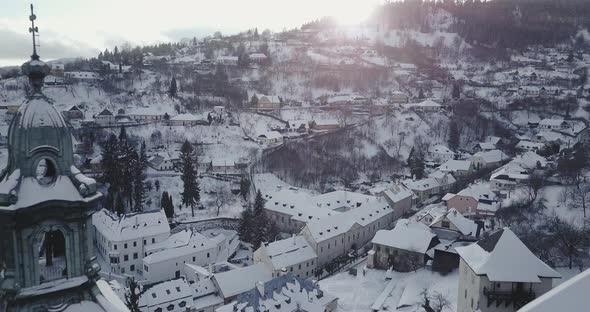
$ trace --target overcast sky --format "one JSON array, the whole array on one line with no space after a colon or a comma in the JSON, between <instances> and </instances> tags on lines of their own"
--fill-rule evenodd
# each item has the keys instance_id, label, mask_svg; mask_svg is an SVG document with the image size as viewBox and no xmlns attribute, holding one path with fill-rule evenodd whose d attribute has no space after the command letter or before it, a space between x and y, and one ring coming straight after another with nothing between
<instances>
[{"instance_id":1,"label":"overcast sky","mask_svg":"<svg viewBox=\"0 0 590 312\"><path fill-rule=\"evenodd\" d=\"M40 54L44 60L66 57L85 56L94 56L101 50L128 42L134 45L170 41L192 36L203 37L218 30L224 33L232 33L256 27L261 31L267 28L277 32L285 28L299 27L303 23L325 16L332 16L344 24L356 24L368 17L375 6L384 0L37 0L33 2L38 18L36 22L41 36L41 45ZM29 0L0 0L0 66L18 64L26 61L31 53L31 40L28 32L29 22Z\"/></svg>"}]
</instances>

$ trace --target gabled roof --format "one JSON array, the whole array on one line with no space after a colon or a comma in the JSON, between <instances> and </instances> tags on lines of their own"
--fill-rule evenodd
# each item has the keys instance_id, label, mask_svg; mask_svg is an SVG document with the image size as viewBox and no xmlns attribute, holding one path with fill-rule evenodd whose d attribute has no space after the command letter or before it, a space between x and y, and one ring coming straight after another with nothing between
<instances>
[{"instance_id":1,"label":"gabled roof","mask_svg":"<svg viewBox=\"0 0 590 312\"><path fill-rule=\"evenodd\" d=\"M166 217L163 210L148 212L129 214L119 217L112 215L107 209L103 209L92 215L92 222L96 229L111 241L122 241L157 235L170 232L170 228Z\"/></svg>"},{"instance_id":2,"label":"gabled roof","mask_svg":"<svg viewBox=\"0 0 590 312\"><path fill-rule=\"evenodd\" d=\"M504 228L479 241L478 243L463 247L457 247L456 250L459 255L476 275L487 275L488 279L493 282L520 282L539 283L541 277L548 278L557 278L561 277L558 273L536 257L509 228Z\"/></svg>"},{"instance_id":3,"label":"gabled roof","mask_svg":"<svg viewBox=\"0 0 590 312\"><path fill-rule=\"evenodd\" d=\"M438 222L445 219L451 223L458 229L461 234L466 235L476 236L477 230L477 225L474 221L469 219L465 217L455 209L451 208L444 214L437 217L430 225L431 227Z\"/></svg>"},{"instance_id":4,"label":"gabled roof","mask_svg":"<svg viewBox=\"0 0 590 312\"><path fill-rule=\"evenodd\" d=\"M99 113L98 116L113 116L113 114L110 110L106 109L105 109Z\"/></svg>"},{"instance_id":5,"label":"gabled roof","mask_svg":"<svg viewBox=\"0 0 590 312\"><path fill-rule=\"evenodd\" d=\"M396 248L402 250L414 251L421 253L426 253L431 242L436 236L428 226L420 222L414 222L407 219L399 219L397 222L393 230L379 230L371 242L377 244Z\"/></svg>"},{"instance_id":6,"label":"gabled roof","mask_svg":"<svg viewBox=\"0 0 590 312\"><path fill-rule=\"evenodd\" d=\"M491 150L487 151L479 152L473 155L472 158L478 157L480 158L487 163L502 162L500 161L508 160L511 158L501 151L497 149L493 150Z\"/></svg>"},{"instance_id":7,"label":"gabled roof","mask_svg":"<svg viewBox=\"0 0 590 312\"><path fill-rule=\"evenodd\" d=\"M174 301L184 299L186 302L186 306L189 307L192 305L192 292L190 287L184 278L179 278L155 284L151 286L146 286L142 292L139 299L139 307L147 310L148 307L152 307L163 304L167 304Z\"/></svg>"},{"instance_id":8,"label":"gabled roof","mask_svg":"<svg viewBox=\"0 0 590 312\"><path fill-rule=\"evenodd\" d=\"M224 298L228 298L248 291L255 288L257 282L269 282L272 278L272 273L264 264L260 263L249 266L232 270L226 272L214 274L212 278L217 283L219 290Z\"/></svg>"},{"instance_id":9,"label":"gabled roof","mask_svg":"<svg viewBox=\"0 0 590 312\"><path fill-rule=\"evenodd\" d=\"M519 312L551 312L567 310L568 311L584 311L588 309L587 297L590 289L590 268L556 287L526 305L519 310Z\"/></svg>"},{"instance_id":10,"label":"gabled roof","mask_svg":"<svg viewBox=\"0 0 590 312\"><path fill-rule=\"evenodd\" d=\"M396 183L396 184L388 188L383 191L383 195L385 196L394 203L397 203L407 198L414 196L414 192L402 184L400 183Z\"/></svg>"},{"instance_id":11,"label":"gabled roof","mask_svg":"<svg viewBox=\"0 0 590 312\"><path fill-rule=\"evenodd\" d=\"M455 160L451 159L446 162L439 167L438 169L442 171L452 172L461 171L469 171L469 170L471 166L471 162L467 160Z\"/></svg>"},{"instance_id":12,"label":"gabled roof","mask_svg":"<svg viewBox=\"0 0 590 312\"><path fill-rule=\"evenodd\" d=\"M270 259L275 270L279 270L291 266L295 264L314 259L317 257L316 253L303 236L296 236L293 237L273 242L265 246L266 252Z\"/></svg>"}]
</instances>

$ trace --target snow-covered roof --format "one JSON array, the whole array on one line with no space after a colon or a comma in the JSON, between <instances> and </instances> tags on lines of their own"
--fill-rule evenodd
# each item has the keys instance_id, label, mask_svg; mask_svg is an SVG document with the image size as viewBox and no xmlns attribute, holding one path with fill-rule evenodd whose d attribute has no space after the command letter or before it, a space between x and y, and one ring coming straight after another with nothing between
<instances>
[{"instance_id":1,"label":"snow-covered roof","mask_svg":"<svg viewBox=\"0 0 590 312\"><path fill-rule=\"evenodd\" d=\"M438 169L444 172L469 171L471 166L471 161L467 160L457 160L451 159L446 162L439 167Z\"/></svg>"},{"instance_id":2,"label":"snow-covered roof","mask_svg":"<svg viewBox=\"0 0 590 312\"><path fill-rule=\"evenodd\" d=\"M492 163L499 162L510 159L511 158L501 151L501 150L496 149L494 150L484 151L476 153L472 156L472 159L476 158L480 158L486 163Z\"/></svg>"},{"instance_id":3,"label":"snow-covered roof","mask_svg":"<svg viewBox=\"0 0 590 312\"><path fill-rule=\"evenodd\" d=\"M533 142L526 140L522 140L517 143L516 148L521 149L540 149L544 147L546 145L543 143L539 143Z\"/></svg>"},{"instance_id":4,"label":"snow-covered roof","mask_svg":"<svg viewBox=\"0 0 590 312\"><path fill-rule=\"evenodd\" d=\"M308 128L309 126L309 121L305 120L288 120L288 124L290 128L298 129L299 128L303 126L303 127Z\"/></svg>"},{"instance_id":5,"label":"snow-covered roof","mask_svg":"<svg viewBox=\"0 0 590 312\"><path fill-rule=\"evenodd\" d=\"M477 275L487 275L488 279L493 282L520 282L539 283L541 277L550 278L560 278L559 274L535 256L509 228L504 228L479 241L475 244L463 247L457 247L456 251L465 262L473 271Z\"/></svg>"},{"instance_id":6,"label":"snow-covered roof","mask_svg":"<svg viewBox=\"0 0 590 312\"><path fill-rule=\"evenodd\" d=\"M307 223L306 227L314 240L320 242L349 231L354 225L365 226L394 211L387 203L385 199L377 198L364 203L361 207L320 219L311 221Z\"/></svg>"},{"instance_id":7,"label":"snow-covered roof","mask_svg":"<svg viewBox=\"0 0 590 312\"><path fill-rule=\"evenodd\" d=\"M175 121L196 121L200 119L196 116L192 114L188 113L183 113L170 118L170 120Z\"/></svg>"},{"instance_id":8,"label":"snow-covered roof","mask_svg":"<svg viewBox=\"0 0 590 312\"><path fill-rule=\"evenodd\" d=\"M519 312L552 312L565 310L570 311L583 311L588 309L587 296L590 289L590 268L556 287L532 301L520 309Z\"/></svg>"},{"instance_id":9,"label":"snow-covered roof","mask_svg":"<svg viewBox=\"0 0 590 312\"><path fill-rule=\"evenodd\" d=\"M426 253L432 241L436 236L428 226L420 222L416 222L405 219L399 219L392 230L378 230L371 242L377 244L395 248L402 250L407 250L422 253Z\"/></svg>"},{"instance_id":10,"label":"snow-covered roof","mask_svg":"<svg viewBox=\"0 0 590 312\"><path fill-rule=\"evenodd\" d=\"M490 180L507 180L503 183L505 183L509 181L513 183L511 184L516 184L516 181L525 180L529 178L528 170L525 168L523 168L521 164L511 162L494 171L490 176Z\"/></svg>"},{"instance_id":11,"label":"snow-covered roof","mask_svg":"<svg viewBox=\"0 0 590 312\"><path fill-rule=\"evenodd\" d=\"M271 260L274 269L279 270L300 263L314 259L317 257L316 253L303 236L297 236L273 242L265 246L267 254Z\"/></svg>"},{"instance_id":12,"label":"snow-covered roof","mask_svg":"<svg viewBox=\"0 0 590 312\"><path fill-rule=\"evenodd\" d=\"M432 146L429 150L430 153L434 153L443 155L447 155L451 156L455 154L455 152L454 152L446 146L441 144L437 144L437 145Z\"/></svg>"},{"instance_id":13,"label":"snow-covered roof","mask_svg":"<svg viewBox=\"0 0 590 312\"><path fill-rule=\"evenodd\" d=\"M316 125L321 126L331 126L335 125L338 126L341 124L335 119L314 119L313 121Z\"/></svg>"},{"instance_id":14,"label":"snow-covered roof","mask_svg":"<svg viewBox=\"0 0 590 312\"><path fill-rule=\"evenodd\" d=\"M397 183L392 186L388 188L383 191L383 195L387 197L390 200L395 203L399 202L409 197L415 196L412 190L400 183Z\"/></svg>"},{"instance_id":15,"label":"snow-covered roof","mask_svg":"<svg viewBox=\"0 0 590 312\"><path fill-rule=\"evenodd\" d=\"M277 131L269 131L258 135L259 138L274 139L278 139L282 138L282 135Z\"/></svg>"},{"instance_id":16,"label":"snow-covered roof","mask_svg":"<svg viewBox=\"0 0 590 312\"><path fill-rule=\"evenodd\" d=\"M484 150L492 150L496 148L495 145L495 144L488 142L479 142L478 144L481 149Z\"/></svg>"},{"instance_id":17,"label":"snow-covered roof","mask_svg":"<svg viewBox=\"0 0 590 312\"><path fill-rule=\"evenodd\" d=\"M92 215L92 222L96 229L110 241L126 241L170 232L170 228L166 216L162 210L124 215L120 218L112 214L106 209L103 209Z\"/></svg>"},{"instance_id":18,"label":"snow-covered roof","mask_svg":"<svg viewBox=\"0 0 590 312\"><path fill-rule=\"evenodd\" d=\"M414 191L423 191L435 188L440 186L439 182L436 178L432 177L428 177L430 178L426 178L419 180L407 180L403 182L407 187Z\"/></svg>"},{"instance_id":19,"label":"snow-covered roof","mask_svg":"<svg viewBox=\"0 0 590 312\"><path fill-rule=\"evenodd\" d=\"M491 190L488 184L476 183L477 184L472 184L460 191L457 195L472 197L477 200L477 199L490 200L494 200L497 198Z\"/></svg>"},{"instance_id":20,"label":"snow-covered roof","mask_svg":"<svg viewBox=\"0 0 590 312\"><path fill-rule=\"evenodd\" d=\"M178 300L186 300L186 307L189 308L192 306L192 291L189 285L184 278L180 278L163 282L145 287L139 299L139 306L141 310L154 307L160 305L165 305Z\"/></svg>"},{"instance_id":21,"label":"snow-covered roof","mask_svg":"<svg viewBox=\"0 0 590 312\"><path fill-rule=\"evenodd\" d=\"M547 165L547 161L545 157L541 156L536 153L531 151L528 151L524 153L516 156L510 163L514 163L519 164L524 168L529 169L533 169L537 167L537 163L541 165L541 167L545 167Z\"/></svg>"},{"instance_id":22,"label":"snow-covered roof","mask_svg":"<svg viewBox=\"0 0 590 312\"><path fill-rule=\"evenodd\" d=\"M272 272L263 264L256 264L249 266L221 273L214 274L212 277L216 283L223 297L228 298L248 291L254 288L259 281L264 282L270 281L272 278Z\"/></svg>"},{"instance_id":23,"label":"snow-covered roof","mask_svg":"<svg viewBox=\"0 0 590 312\"><path fill-rule=\"evenodd\" d=\"M151 246L145 250L148 252L152 250L159 250L143 258L143 263L150 264L177 258L205 250L214 249L225 239L224 235L222 234L216 239L211 239L197 232L192 232L188 230L185 230L170 236L167 240Z\"/></svg>"},{"instance_id":24,"label":"snow-covered roof","mask_svg":"<svg viewBox=\"0 0 590 312\"><path fill-rule=\"evenodd\" d=\"M256 96L260 102L263 99L271 103L280 103L280 100L278 96L274 95L256 94Z\"/></svg>"},{"instance_id":25,"label":"snow-covered roof","mask_svg":"<svg viewBox=\"0 0 590 312\"><path fill-rule=\"evenodd\" d=\"M500 142L501 138L500 137L492 136L487 136L485 140L485 142L490 143L494 145L496 145Z\"/></svg>"},{"instance_id":26,"label":"snow-covered roof","mask_svg":"<svg viewBox=\"0 0 590 312\"><path fill-rule=\"evenodd\" d=\"M553 119L547 118L542 120L541 120L539 124L540 126L557 127L561 126L563 123L567 123L565 120L561 119Z\"/></svg>"},{"instance_id":27,"label":"snow-covered roof","mask_svg":"<svg viewBox=\"0 0 590 312\"><path fill-rule=\"evenodd\" d=\"M474 221L469 219L465 217L455 209L451 208L444 214L437 217L430 225L431 226L442 220L447 220L451 223L464 235L469 235L474 236L476 235L478 226Z\"/></svg>"},{"instance_id":28,"label":"snow-covered roof","mask_svg":"<svg viewBox=\"0 0 590 312\"><path fill-rule=\"evenodd\" d=\"M430 99L427 99L427 100L417 103L415 103L405 104L404 107L433 107L437 108L442 106L438 103Z\"/></svg>"},{"instance_id":29,"label":"snow-covered roof","mask_svg":"<svg viewBox=\"0 0 590 312\"><path fill-rule=\"evenodd\" d=\"M109 110L105 108L106 109L104 109L96 116L113 116L113 113Z\"/></svg>"},{"instance_id":30,"label":"snow-covered roof","mask_svg":"<svg viewBox=\"0 0 590 312\"><path fill-rule=\"evenodd\" d=\"M256 287L248 292L238 296L237 300L217 309L216 312L228 312L239 311L252 312L256 311L279 312L305 311L308 312L322 312L326 311L328 306L337 300L337 298L320 290L318 285L311 281L296 277L291 272L289 274L275 278L270 281L256 285Z\"/></svg>"}]
</instances>

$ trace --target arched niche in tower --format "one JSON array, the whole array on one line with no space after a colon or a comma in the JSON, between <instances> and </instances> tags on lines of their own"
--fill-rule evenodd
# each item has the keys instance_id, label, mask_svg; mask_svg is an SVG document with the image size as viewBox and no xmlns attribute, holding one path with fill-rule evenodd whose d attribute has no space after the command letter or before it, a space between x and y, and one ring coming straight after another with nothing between
<instances>
[{"instance_id":1,"label":"arched niche in tower","mask_svg":"<svg viewBox=\"0 0 590 312\"><path fill-rule=\"evenodd\" d=\"M69 278L72 274L71 270L72 262L70 250L72 246L72 231L67 225L60 223L51 224L47 221L45 224L41 224L32 236L33 258L33 269L32 271L34 284L41 284L63 278Z\"/></svg>"}]
</instances>

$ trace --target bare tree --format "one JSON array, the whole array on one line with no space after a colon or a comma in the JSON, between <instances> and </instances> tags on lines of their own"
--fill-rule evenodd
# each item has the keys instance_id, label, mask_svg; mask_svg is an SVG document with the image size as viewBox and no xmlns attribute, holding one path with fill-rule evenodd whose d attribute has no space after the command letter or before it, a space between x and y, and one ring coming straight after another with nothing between
<instances>
[{"instance_id":1,"label":"bare tree","mask_svg":"<svg viewBox=\"0 0 590 312\"><path fill-rule=\"evenodd\" d=\"M527 189L529 196L529 201L532 203L536 199L538 195L538 191L545 185L545 180L544 176L538 173L532 173L529 178L527 185Z\"/></svg>"},{"instance_id":2,"label":"bare tree","mask_svg":"<svg viewBox=\"0 0 590 312\"><path fill-rule=\"evenodd\" d=\"M570 193L571 195L574 206L578 207L583 209L583 217L586 218L586 209L588 204L589 206L590 202L590 185L586 183L582 184L579 185L581 186L574 188L572 188Z\"/></svg>"},{"instance_id":3,"label":"bare tree","mask_svg":"<svg viewBox=\"0 0 590 312\"><path fill-rule=\"evenodd\" d=\"M231 199L231 195L228 190L223 184L219 184L216 188L215 192L216 192L215 204L217 209L216 214L218 216L219 216L221 208L227 204L230 200Z\"/></svg>"}]
</instances>

